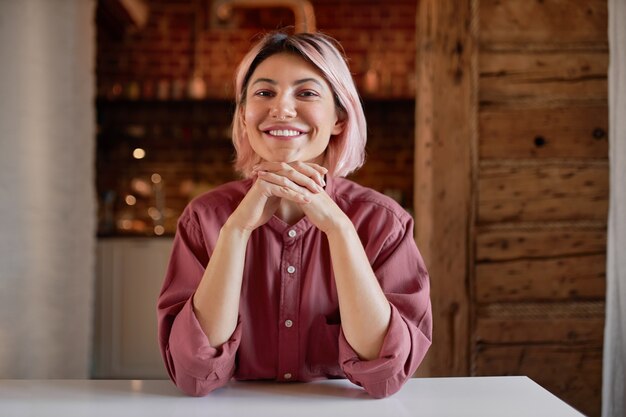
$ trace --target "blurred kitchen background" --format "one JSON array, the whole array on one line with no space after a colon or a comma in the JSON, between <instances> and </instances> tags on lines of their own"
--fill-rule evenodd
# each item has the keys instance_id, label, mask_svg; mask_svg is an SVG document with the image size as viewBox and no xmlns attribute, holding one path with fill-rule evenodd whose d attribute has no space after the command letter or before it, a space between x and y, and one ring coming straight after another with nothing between
<instances>
[{"instance_id":1,"label":"blurred kitchen background","mask_svg":"<svg viewBox=\"0 0 626 417\"><path fill-rule=\"evenodd\" d=\"M233 103L233 78L236 66L261 32L294 25L294 15L302 14L304 2L289 0L255 2L190 0L186 1L157 0L148 2L135 14L120 1L100 1L97 12L98 44L97 50L98 190L100 204L99 231L101 235L173 235L176 221L190 198L215 186L237 178L231 167L234 153L230 137ZM416 1L383 1L316 1L307 22L336 37L345 48L356 83L362 93L369 129L367 165L351 178L391 196L411 211L413 203L413 175L415 92L415 29Z\"/></svg>"},{"instance_id":2,"label":"blurred kitchen background","mask_svg":"<svg viewBox=\"0 0 626 417\"><path fill-rule=\"evenodd\" d=\"M367 162L351 179L391 196L416 217L416 239L431 273L435 319L434 344L417 376L526 375L589 416L600 416L604 338L609 181L608 4L606 0L527 1L523 0L340 0L26 0L22 2L0 0L0 34L4 72L13 81L0 84L1 166L3 233L0 248L7 278L0 279L0 377L167 378L156 344L156 300L164 274L178 217L192 197L237 177L231 167L234 153L230 138L234 68L262 31L303 24L332 35L343 44L368 120Z\"/></svg>"}]
</instances>

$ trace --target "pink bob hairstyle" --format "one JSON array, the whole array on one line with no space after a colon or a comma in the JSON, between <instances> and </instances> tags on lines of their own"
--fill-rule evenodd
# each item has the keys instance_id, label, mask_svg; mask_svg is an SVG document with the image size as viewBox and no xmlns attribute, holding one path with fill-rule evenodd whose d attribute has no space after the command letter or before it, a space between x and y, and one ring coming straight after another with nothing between
<instances>
[{"instance_id":1,"label":"pink bob hairstyle","mask_svg":"<svg viewBox=\"0 0 626 417\"><path fill-rule=\"evenodd\" d=\"M232 128L232 138L236 152L235 169L246 177L251 175L252 167L262 160L250 146L242 118L242 111L245 105L248 82L258 65L270 56L281 53L291 53L299 56L319 70L332 89L339 119L345 123L341 133L332 137L325 152L324 165L329 171L328 175L344 177L361 167L365 159L366 123L360 99L341 48L338 42L329 36L319 33L301 33L290 35L283 32L272 32L264 36L244 57L238 67L235 78L236 105Z\"/></svg>"}]
</instances>

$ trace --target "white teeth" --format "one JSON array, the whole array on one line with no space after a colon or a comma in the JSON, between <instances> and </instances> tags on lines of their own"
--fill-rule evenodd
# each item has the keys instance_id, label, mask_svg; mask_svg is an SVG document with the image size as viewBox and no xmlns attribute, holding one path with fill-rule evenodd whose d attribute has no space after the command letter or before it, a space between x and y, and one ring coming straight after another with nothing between
<instances>
[{"instance_id":1,"label":"white teeth","mask_svg":"<svg viewBox=\"0 0 626 417\"><path fill-rule=\"evenodd\" d=\"M269 133L270 134L274 136L282 136L284 137L297 136L301 134L301 132L294 130L270 130Z\"/></svg>"}]
</instances>

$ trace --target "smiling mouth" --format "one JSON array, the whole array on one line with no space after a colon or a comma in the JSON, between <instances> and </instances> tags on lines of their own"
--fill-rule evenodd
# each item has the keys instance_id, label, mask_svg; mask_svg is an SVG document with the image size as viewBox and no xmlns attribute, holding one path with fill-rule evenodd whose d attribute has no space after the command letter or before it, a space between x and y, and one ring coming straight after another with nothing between
<instances>
[{"instance_id":1,"label":"smiling mouth","mask_svg":"<svg viewBox=\"0 0 626 417\"><path fill-rule=\"evenodd\" d=\"M293 139L298 137L306 133L298 130L286 129L281 129L279 130L270 130L264 131L264 133L276 139L285 140Z\"/></svg>"}]
</instances>

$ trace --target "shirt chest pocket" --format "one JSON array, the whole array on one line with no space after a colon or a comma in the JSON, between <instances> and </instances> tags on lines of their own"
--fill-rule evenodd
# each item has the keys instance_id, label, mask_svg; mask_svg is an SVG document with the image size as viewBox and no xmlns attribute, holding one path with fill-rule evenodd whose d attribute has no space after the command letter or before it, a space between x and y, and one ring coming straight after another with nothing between
<instances>
[{"instance_id":1,"label":"shirt chest pocket","mask_svg":"<svg viewBox=\"0 0 626 417\"><path fill-rule=\"evenodd\" d=\"M307 365L311 373L316 376L335 377L345 378L345 375L341 369L338 362L338 344L340 327L340 323L329 323L324 315L319 315L314 321L310 329L307 346Z\"/></svg>"}]
</instances>

